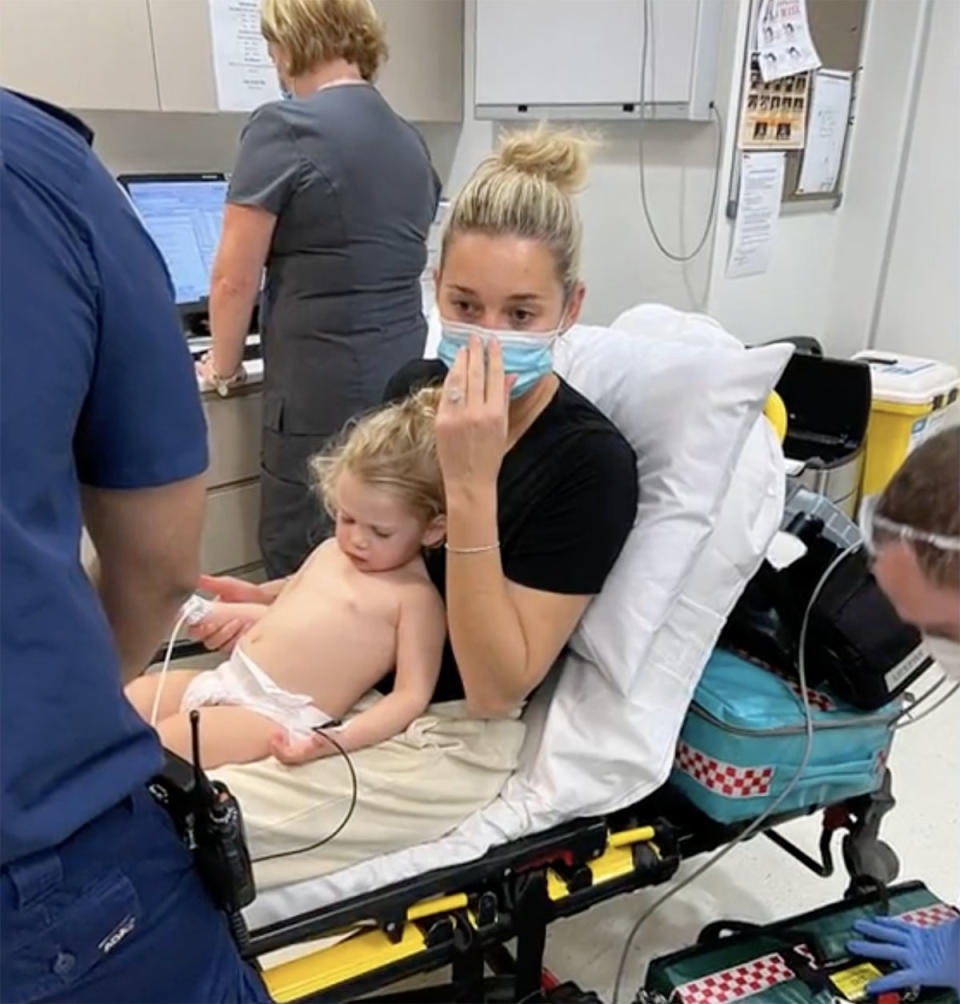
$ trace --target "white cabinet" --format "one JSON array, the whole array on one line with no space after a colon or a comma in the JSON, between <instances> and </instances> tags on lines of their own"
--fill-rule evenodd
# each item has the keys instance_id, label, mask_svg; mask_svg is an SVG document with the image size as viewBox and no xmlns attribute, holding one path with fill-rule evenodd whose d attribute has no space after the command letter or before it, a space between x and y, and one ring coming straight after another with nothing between
<instances>
[{"instance_id":1,"label":"white cabinet","mask_svg":"<svg viewBox=\"0 0 960 1004\"><path fill-rule=\"evenodd\" d=\"M69 108L155 111L160 108L155 71L147 0L0 0L0 79L3 85Z\"/></svg>"},{"instance_id":2,"label":"white cabinet","mask_svg":"<svg viewBox=\"0 0 960 1004\"><path fill-rule=\"evenodd\" d=\"M260 503L259 468L260 464L262 395L259 388L249 387L225 398L209 393L204 395L204 408L207 420L211 462L208 474L207 503L201 547L201 567L204 572L215 574L259 566L258 527Z\"/></svg>"},{"instance_id":3,"label":"white cabinet","mask_svg":"<svg viewBox=\"0 0 960 1004\"><path fill-rule=\"evenodd\" d=\"M157 78L162 110L173 112L217 112L217 97L212 52L212 43L208 0L149 0L149 10L153 31Z\"/></svg>"},{"instance_id":4,"label":"white cabinet","mask_svg":"<svg viewBox=\"0 0 960 1004\"><path fill-rule=\"evenodd\" d=\"M462 117L463 0L378 0L376 7L384 21L390 56L377 83L383 94L399 114L413 121L459 121ZM218 111L208 0L149 0L149 12L152 20L161 108L167 112L214 112Z\"/></svg>"},{"instance_id":5,"label":"white cabinet","mask_svg":"<svg viewBox=\"0 0 960 1004\"><path fill-rule=\"evenodd\" d=\"M218 111L208 0L0 0L0 82L67 108L212 113ZM460 121L462 112L463 0L376 0L385 23L390 56L378 83L385 97L402 116L415 121Z\"/></svg>"},{"instance_id":6,"label":"white cabinet","mask_svg":"<svg viewBox=\"0 0 960 1004\"><path fill-rule=\"evenodd\" d=\"M201 542L200 565L204 573L217 574L258 564L261 559L258 544L258 530L260 503L260 482L250 482L239 486L212 489L208 491L204 528Z\"/></svg>"},{"instance_id":7,"label":"white cabinet","mask_svg":"<svg viewBox=\"0 0 960 1004\"><path fill-rule=\"evenodd\" d=\"M643 94L645 113L648 117L690 119L707 118L715 82L723 0L480 0L476 3L475 64L476 110L479 117L505 118L540 117L548 112L557 117L605 118L639 116L645 33L648 43Z\"/></svg>"},{"instance_id":8,"label":"white cabinet","mask_svg":"<svg viewBox=\"0 0 960 1004\"><path fill-rule=\"evenodd\" d=\"M203 404L207 421L210 456L210 466L207 476L209 486L217 487L259 478L262 417L262 394L247 387L223 399L213 394L205 395Z\"/></svg>"},{"instance_id":9,"label":"white cabinet","mask_svg":"<svg viewBox=\"0 0 960 1004\"><path fill-rule=\"evenodd\" d=\"M204 394L203 405L207 420L211 463L207 475L207 496L204 523L200 545L200 566L202 572L211 574L236 573L256 581L262 580L262 566L258 543L260 499L259 475L262 397L259 388L249 387L224 399L212 393ZM81 561L86 569L91 567L96 555L92 542L84 529L81 541Z\"/></svg>"}]
</instances>

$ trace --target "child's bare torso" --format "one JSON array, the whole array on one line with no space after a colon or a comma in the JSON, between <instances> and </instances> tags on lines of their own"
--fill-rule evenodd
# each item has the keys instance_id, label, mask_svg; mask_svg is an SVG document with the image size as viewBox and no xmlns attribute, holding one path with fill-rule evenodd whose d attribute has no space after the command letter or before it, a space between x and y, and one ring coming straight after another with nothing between
<instances>
[{"instance_id":1,"label":"child's bare torso","mask_svg":"<svg viewBox=\"0 0 960 1004\"><path fill-rule=\"evenodd\" d=\"M429 581L421 558L399 569L377 573L361 572L332 540L319 546L290 580L262 618L245 633L238 644L241 650L283 690L309 695L321 710L337 719L344 714L394 667L397 653L397 633L403 592Z\"/></svg>"}]
</instances>

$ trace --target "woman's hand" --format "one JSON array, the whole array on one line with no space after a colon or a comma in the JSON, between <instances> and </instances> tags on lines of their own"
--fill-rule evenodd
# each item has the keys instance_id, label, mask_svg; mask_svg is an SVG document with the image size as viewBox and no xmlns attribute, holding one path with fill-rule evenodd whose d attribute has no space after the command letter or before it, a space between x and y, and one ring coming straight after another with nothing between
<instances>
[{"instance_id":1,"label":"woman's hand","mask_svg":"<svg viewBox=\"0 0 960 1004\"><path fill-rule=\"evenodd\" d=\"M195 362L195 369L197 377L203 390L210 390L214 389L215 383L215 374L213 366L212 357L210 353L206 353L203 357Z\"/></svg>"},{"instance_id":2,"label":"woman's hand","mask_svg":"<svg viewBox=\"0 0 960 1004\"><path fill-rule=\"evenodd\" d=\"M217 600L221 600L227 603L248 603L263 604L269 601L264 594L261 586L232 576L219 576L201 575L198 582L198 589L213 595Z\"/></svg>"},{"instance_id":3,"label":"woman's hand","mask_svg":"<svg viewBox=\"0 0 960 1004\"><path fill-rule=\"evenodd\" d=\"M190 638L203 644L209 651L232 651L240 637L267 612L268 607L252 603L234 603L214 602L207 616L200 622L189 627L187 633Z\"/></svg>"},{"instance_id":4,"label":"woman's hand","mask_svg":"<svg viewBox=\"0 0 960 1004\"><path fill-rule=\"evenodd\" d=\"M510 389L515 378L505 376L501 349L498 342L492 340L485 351L479 336L472 335L467 346L459 351L444 384L436 421L438 455L448 494L462 488L468 493L473 489L485 490L495 485L507 446Z\"/></svg>"}]
</instances>

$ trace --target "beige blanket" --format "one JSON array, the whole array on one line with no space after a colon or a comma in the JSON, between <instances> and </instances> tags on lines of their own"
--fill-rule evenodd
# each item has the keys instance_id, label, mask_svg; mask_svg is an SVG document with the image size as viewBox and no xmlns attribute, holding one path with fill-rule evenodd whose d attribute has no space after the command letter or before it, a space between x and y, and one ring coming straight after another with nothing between
<instances>
[{"instance_id":1,"label":"beige blanket","mask_svg":"<svg viewBox=\"0 0 960 1004\"><path fill-rule=\"evenodd\" d=\"M358 802L349 823L337 837L317 848L300 851L322 839L339 825L349 806L352 788L349 770L339 754L296 767L287 767L272 759L213 771L210 775L225 782L241 803L251 855L256 859L289 851L299 852L254 863L255 878L261 890L320 876L377 856L443 836L495 798L516 766L525 728L518 717L487 721L467 717L463 701L433 705L402 734L380 745L351 753L358 780ZM354 710L354 715L379 697L369 696Z\"/></svg>"}]
</instances>

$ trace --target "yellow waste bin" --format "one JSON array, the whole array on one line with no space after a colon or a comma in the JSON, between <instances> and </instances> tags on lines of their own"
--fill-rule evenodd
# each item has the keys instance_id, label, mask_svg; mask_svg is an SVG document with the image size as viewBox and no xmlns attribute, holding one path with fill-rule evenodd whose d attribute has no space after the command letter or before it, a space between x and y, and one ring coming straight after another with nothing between
<instances>
[{"instance_id":1,"label":"yellow waste bin","mask_svg":"<svg viewBox=\"0 0 960 1004\"><path fill-rule=\"evenodd\" d=\"M882 492L894 474L912 450L938 430L960 419L960 373L955 367L935 360L869 350L857 354L854 358L870 364L872 383L872 402L867 434L867 450L861 495L867 496Z\"/></svg>"}]
</instances>

